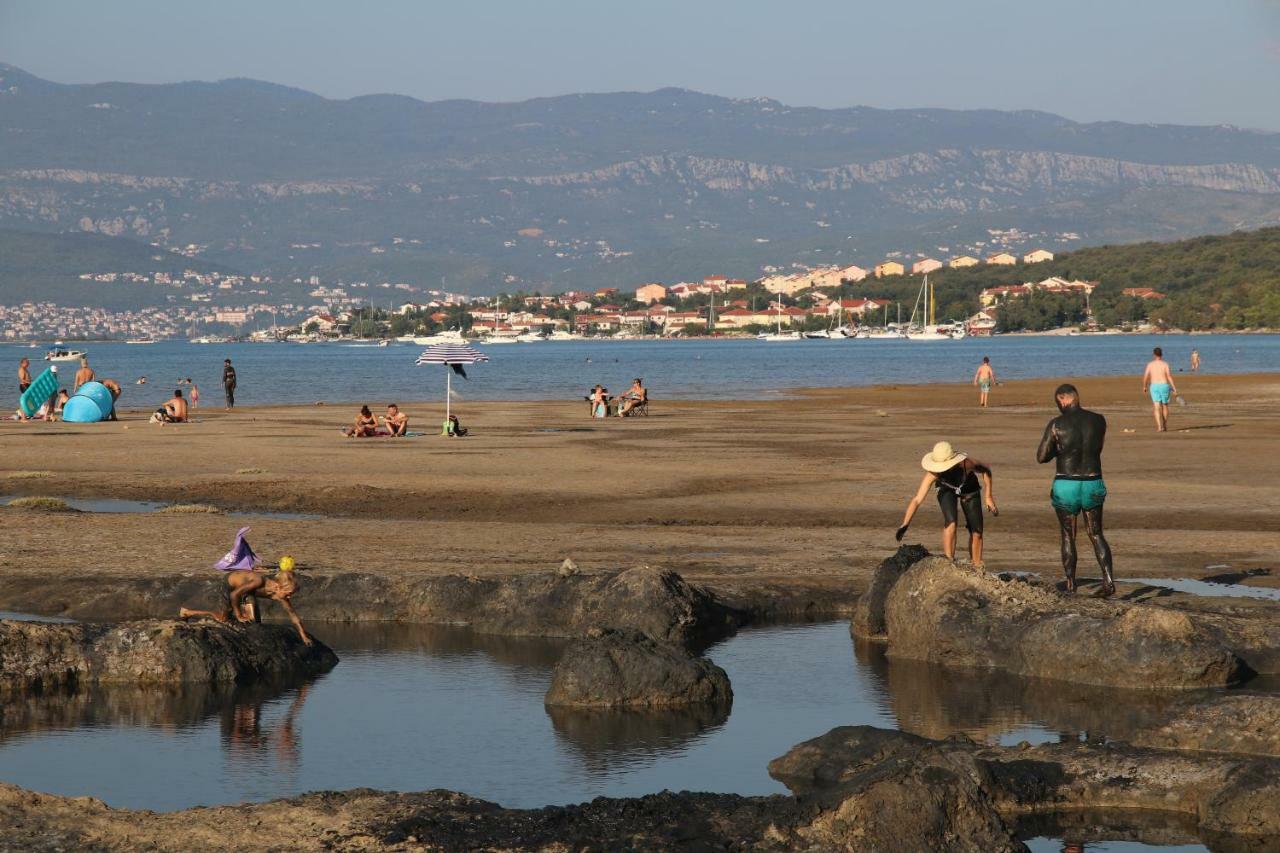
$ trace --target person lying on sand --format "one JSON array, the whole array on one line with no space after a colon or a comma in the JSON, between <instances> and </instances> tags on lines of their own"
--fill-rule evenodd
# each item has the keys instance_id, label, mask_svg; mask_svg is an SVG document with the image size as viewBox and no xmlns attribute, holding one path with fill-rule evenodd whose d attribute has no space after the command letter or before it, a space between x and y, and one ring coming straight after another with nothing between
<instances>
[{"instance_id":1,"label":"person lying on sand","mask_svg":"<svg viewBox=\"0 0 1280 853\"><path fill-rule=\"evenodd\" d=\"M378 423L377 417L372 415L371 410L367 405L363 405L356 417L352 426L343 431L349 437L371 437L376 434Z\"/></svg>"},{"instance_id":2,"label":"person lying on sand","mask_svg":"<svg viewBox=\"0 0 1280 853\"><path fill-rule=\"evenodd\" d=\"M404 413L400 411L397 404L388 404L387 413L383 420L387 432L393 437L401 437L406 435L409 422L409 417Z\"/></svg>"},{"instance_id":3,"label":"person lying on sand","mask_svg":"<svg viewBox=\"0 0 1280 853\"><path fill-rule=\"evenodd\" d=\"M300 587L296 573L296 566L292 557L284 556L281 560L276 575L271 577L258 570L235 570L227 573L223 609L219 612L192 609L184 607L180 608L179 618L183 620L194 618L209 618L222 623L229 623L233 616L240 622L251 622L253 617L244 610L245 597L260 598L280 603L306 645L313 644L300 618L292 606L290 600Z\"/></svg>"}]
</instances>

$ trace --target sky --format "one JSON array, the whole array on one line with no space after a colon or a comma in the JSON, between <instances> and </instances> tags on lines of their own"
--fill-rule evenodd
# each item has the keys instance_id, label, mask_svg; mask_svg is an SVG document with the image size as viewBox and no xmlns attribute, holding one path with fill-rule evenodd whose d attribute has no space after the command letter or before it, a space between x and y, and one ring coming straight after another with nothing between
<instances>
[{"instance_id":1,"label":"sky","mask_svg":"<svg viewBox=\"0 0 1280 853\"><path fill-rule=\"evenodd\" d=\"M1038 109L1075 119L1192 124L1228 124L1280 132L1280 0L787 0L506 0L203 0L0 0L0 60L59 83L123 81L152 83L248 77L294 86L336 98L390 92L428 100L459 98L498 101L589 91L650 90L671 85L731 97L769 96L790 105Z\"/></svg>"}]
</instances>

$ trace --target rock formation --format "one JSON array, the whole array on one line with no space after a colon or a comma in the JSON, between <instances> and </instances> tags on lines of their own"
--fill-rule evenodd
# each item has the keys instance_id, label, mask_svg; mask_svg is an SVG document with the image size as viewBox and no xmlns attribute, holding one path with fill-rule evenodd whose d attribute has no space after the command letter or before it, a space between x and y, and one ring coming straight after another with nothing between
<instances>
[{"instance_id":1,"label":"rock formation","mask_svg":"<svg viewBox=\"0 0 1280 853\"><path fill-rule=\"evenodd\" d=\"M479 577L462 575L389 577L357 572L329 575L307 575L295 604L306 620L369 621L393 620L429 624L464 624L481 633L534 637L575 637L596 626L631 628L661 640L684 644L708 642L729 634L747 620L747 614L722 602L705 589L688 583L678 574L669 570L641 567L626 570L569 574L554 572ZM96 576L48 580L16 577L0 597L0 608L86 619L160 618L175 613L180 605L219 599L221 578L181 576L152 578Z\"/></svg>"},{"instance_id":2,"label":"rock formation","mask_svg":"<svg viewBox=\"0 0 1280 853\"><path fill-rule=\"evenodd\" d=\"M877 570L876 597L860 608L852 627L855 637L886 640L888 656L956 666L1005 670L1016 674L1079 683L1143 689L1212 687L1237 683L1253 673L1223 640L1222 635L1198 623L1194 615L1153 604L1133 603L1062 594L1046 583L1023 577L998 577L931 556L904 570L892 560Z\"/></svg>"},{"instance_id":3,"label":"rock formation","mask_svg":"<svg viewBox=\"0 0 1280 853\"><path fill-rule=\"evenodd\" d=\"M545 700L547 705L586 708L675 708L687 706L728 706L732 700L730 682L724 670L707 659L693 655L682 646L657 641L637 630L595 629L582 639L571 644L553 671L552 681Z\"/></svg>"},{"instance_id":4,"label":"rock formation","mask_svg":"<svg viewBox=\"0 0 1280 853\"><path fill-rule=\"evenodd\" d=\"M47 689L111 683L142 685L193 683L232 683L315 674L327 671L337 664L337 656L319 641L304 646L293 627L278 625L233 625L163 621L130 622L115 624L60 624L0 621L0 689Z\"/></svg>"}]
</instances>

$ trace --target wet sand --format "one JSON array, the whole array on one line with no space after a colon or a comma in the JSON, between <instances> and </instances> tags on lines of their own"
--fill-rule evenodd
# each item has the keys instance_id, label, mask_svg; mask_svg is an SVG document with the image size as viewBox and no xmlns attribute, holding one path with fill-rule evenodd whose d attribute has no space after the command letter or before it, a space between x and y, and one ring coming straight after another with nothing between
<instances>
[{"instance_id":1,"label":"wet sand","mask_svg":"<svg viewBox=\"0 0 1280 853\"><path fill-rule=\"evenodd\" d=\"M753 401L667 402L656 388L650 418L590 420L584 403L463 403L459 412L472 437L350 440L340 434L356 407L339 405L199 411L197 424L149 426L142 411L122 413L122 422L96 425L0 423L0 494L113 497L179 503L208 503L236 512L284 511L323 514L320 520L214 515L55 513L4 509L0 570L13 577L202 573L227 550L238 526L248 523L255 548L269 560L290 552L306 568L329 572L494 574L552 570L567 556L586 569L644 564L667 567L715 587L749 589L776 583L861 591L876 564L894 549L893 532L921 476L919 458L941 438L993 465L1000 517L987 519L986 563L990 569L1059 573L1056 522L1047 498L1053 467L1036 465L1033 452L1049 417L1054 380L1033 380L996 387L988 411L976 408L976 391L967 385L901 386L820 390ZM1138 377L1079 379L1084 403L1108 416L1106 520L1119 577L1189 576L1274 567L1280 556L1280 463L1275 436L1280 375L1179 377L1190 406L1173 408L1172 432L1156 435ZM939 547L940 512L930 498L905 540ZM404 404L419 430L439 425L442 403ZM1081 576L1097 576L1082 536ZM1280 578L1263 576L1248 583L1276 586Z\"/></svg>"}]
</instances>

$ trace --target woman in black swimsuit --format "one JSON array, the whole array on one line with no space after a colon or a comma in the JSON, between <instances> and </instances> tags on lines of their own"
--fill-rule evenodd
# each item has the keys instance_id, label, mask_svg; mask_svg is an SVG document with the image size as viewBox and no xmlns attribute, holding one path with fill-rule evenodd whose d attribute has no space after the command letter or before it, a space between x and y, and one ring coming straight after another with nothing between
<instances>
[{"instance_id":1,"label":"woman in black swimsuit","mask_svg":"<svg viewBox=\"0 0 1280 853\"><path fill-rule=\"evenodd\" d=\"M963 512L969 533L969 553L971 561L978 566L982 566L983 528L982 504L995 516L999 513L994 500L992 470L989 466L953 449L949 442L937 442L932 451L924 456L921 463L925 473L917 492L908 505L901 525L896 532L896 539L901 542L915 514L926 498L931 488L937 488L939 504L943 515L943 550L947 559L955 560L958 517L959 512Z\"/></svg>"}]
</instances>

